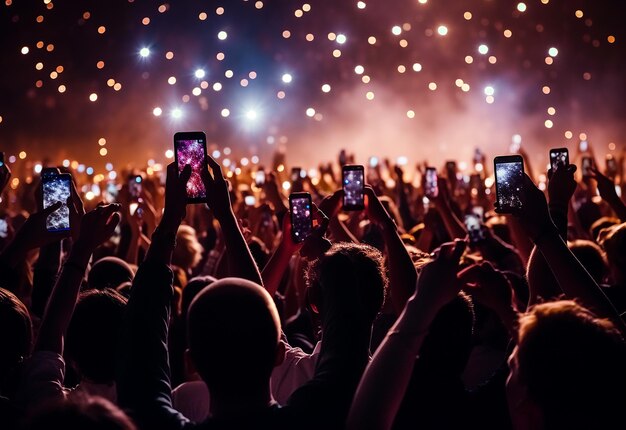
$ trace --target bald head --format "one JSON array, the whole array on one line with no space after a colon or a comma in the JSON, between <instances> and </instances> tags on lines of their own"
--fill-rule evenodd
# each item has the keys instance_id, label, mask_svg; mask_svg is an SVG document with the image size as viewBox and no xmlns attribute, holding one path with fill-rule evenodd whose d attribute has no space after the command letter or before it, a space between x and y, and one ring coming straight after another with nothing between
<instances>
[{"instance_id":1,"label":"bald head","mask_svg":"<svg viewBox=\"0 0 626 430\"><path fill-rule=\"evenodd\" d=\"M280 322L275 305L271 297L264 288L250 281L237 278L226 278L215 282L203 289L191 303L187 321L189 348L195 365L210 390L235 393L239 390L261 384L267 384L276 360L280 335Z\"/></svg>"}]
</instances>

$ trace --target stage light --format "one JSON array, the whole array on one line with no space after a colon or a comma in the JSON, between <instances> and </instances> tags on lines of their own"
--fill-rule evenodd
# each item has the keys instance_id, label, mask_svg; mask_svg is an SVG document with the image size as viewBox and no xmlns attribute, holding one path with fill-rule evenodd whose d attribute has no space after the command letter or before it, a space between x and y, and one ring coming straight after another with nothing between
<instances>
[{"instance_id":1,"label":"stage light","mask_svg":"<svg viewBox=\"0 0 626 430\"><path fill-rule=\"evenodd\" d=\"M204 78L206 74L204 70L202 69L197 69L194 74L196 78L200 79Z\"/></svg>"},{"instance_id":2,"label":"stage light","mask_svg":"<svg viewBox=\"0 0 626 430\"><path fill-rule=\"evenodd\" d=\"M288 73L286 73L282 75L282 81L285 83L291 83L293 78L292 79L292 75Z\"/></svg>"},{"instance_id":3,"label":"stage light","mask_svg":"<svg viewBox=\"0 0 626 430\"><path fill-rule=\"evenodd\" d=\"M140 49L139 53L141 57L146 58L150 55L150 49L146 47L144 47Z\"/></svg>"},{"instance_id":4,"label":"stage light","mask_svg":"<svg viewBox=\"0 0 626 430\"><path fill-rule=\"evenodd\" d=\"M179 108L174 108L171 112L172 117L176 119L180 119L183 115L183 113L181 109Z\"/></svg>"},{"instance_id":5,"label":"stage light","mask_svg":"<svg viewBox=\"0 0 626 430\"><path fill-rule=\"evenodd\" d=\"M153 110L153 115L158 117L159 116L162 114L162 109L159 107L155 107Z\"/></svg>"}]
</instances>

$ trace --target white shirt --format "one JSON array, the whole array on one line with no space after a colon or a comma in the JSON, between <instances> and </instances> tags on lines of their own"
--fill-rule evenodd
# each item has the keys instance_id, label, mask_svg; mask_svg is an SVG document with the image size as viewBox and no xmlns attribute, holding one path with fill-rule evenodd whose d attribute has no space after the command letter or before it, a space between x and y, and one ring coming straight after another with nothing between
<instances>
[{"instance_id":1,"label":"white shirt","mask_svg":"<svg viewBox=\"0 0 626 430\"><path fill-rule=\"evenodd\" d=\"M279 404L284 405L293 392L314 377L315 369L321 348L321 342L317 342L312 354L307 354L301 349L286 345L285 357L283 362L273 370L271 377L271 388L273 397ZM173 407L189 419L196 422L202 422L208 417L209 413L210 398L208 389L203 381L192 381L183 383L174 389L172 393L172 401Z\"/></svg>"}]
</instances>

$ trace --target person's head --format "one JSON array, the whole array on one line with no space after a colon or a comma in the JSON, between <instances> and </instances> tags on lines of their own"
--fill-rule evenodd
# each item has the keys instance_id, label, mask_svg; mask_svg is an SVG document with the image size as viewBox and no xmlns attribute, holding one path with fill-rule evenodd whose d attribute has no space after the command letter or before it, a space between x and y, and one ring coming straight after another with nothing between
<instances>
[{"instance_id":1,"label":"person's head","mask_svg":"<svg viewBox=\"0 0 626 430\"><path fill-rule=\"evenodd\" d=\"M66 342L66 351L69 358L74 362L82 377L96 383L111 383L114 379L118 340L123 326L123 317L127 299L114 290L108 288L102 291L96 290L91 290L81 293L67 331Z\"/></svg>"},{"instance_id":2,"label":"person's head","mask_svg":"<svg viewBox=\"0 0 626 430\"><path fill-rule=\"evenodd\" d=\"M626 223L623 223L610 228L609 230L605 235L601 243L606 253L607 258L612 281L621 285L626 285Z\"/></svg>"},{"instance_id":3,"label":"person's head","mask_svg":"<svg viewBox=\"0 0 626 430\"><path fill-rule=\"evenodd\" d=\"M181 268L186 271L187 271L195 267L201 261L203 249L202 245L198 242L195 229L193 227L182 224L178 229L176 237L176 246L172 258L172 264Z\"/></svg>"},{"instance_id":4,"label":"person's head","mask_svg":"<svg viewBox=\"0 0 626 430\"><path fill-rule=\"evenodd\" d=\"M592 241L578 239L567 244L572 252L598 284L603 283L607 270L607 265L602 248Z\"/></svg>"},{"instance_id":5,"label":"person's head","mask_svg":"<svg viewBox=\"0 0 626 430\"><path fill-rule=\"evenodd\" d=\"M590 311L572 301L555 301L534 306L519 321L517 346L509 359L510 374L507 383L507 396L513 421L529 427L549 429L572 428L626 428L626 366L626 347L621 335L610 321L598 318Z\"/></svg>"},{"instance_id":6,"label":"person's head","mask_svg":"<svg viewBox=\"0 0 626 430\"><path fill-rule=\"evenodd\" d=\"M323 321L328 317L337 317L354 322L372 324L381 309L385 299L388 280L386 274L382 254L376 249L368 245L348 243L335 243L329 250L318 259L311 263L306 274L308 299L313 310L321 315Z\"/></svg>"},{"instance_id":7,"label":"person's head","mask_svg":"<svg viewBox=\"0 0 626 430\"><path fill-rule=\"evenodd\" d=\"M216 281L216 278L209 276L199 276L191 279L185 286L182 291L181 304L181 318L186 320L189 309L192 302L199 292L203 290L207 286Z\"/></svg>"},{"instance_id":8,"label":"person's head","mask_svg":"<svg viewBox=\"0 0 626 430\"><path fill-rule=\"evenodd\" d=\"M104 257L93 264L88 274L87 281L89 288L99 290L103 290L106 288L116 289L120 285L126 282L132 282L134 277L134 273L131 267L122 259L115 257Z\"/></svg>"},{"instance_id":9,"label":"person's head","mask_svg":"<svg viewBox=\"0 0 626 430\"><path fill-rule=\"evenodd\" d=\"M273 300L264 288L250 281L237 278L225 278L212 283L197 294L190 306L187 319L187 328L189 353L196 369L209 388L211 396L218 395L228 399L235 399L269 389L269 380L273 367L284 359L283 345L280 341L280 320ZM251 354L235 353L243 348Z\"/></svg>"},{"instance_id":10,"label":"person's head","mask_svg":"<svg viewBox=\"0 0 626 430\"><path fill-rule=\"evenodd\" d=\"M79 430L87 429L94 430L133 430L137 429L132 421L123 411L106 399L96 396L74 395L67 399L58 400L45 405L30 418L25 426L25 430L46 430L50 429Z\"/></svg>"},{"instance_id":11,"label":"person's head","mask_svg":"<svg viewBox=\"0 0 626 430\"><path fill-rule=\"evenodd\" d=\"M18 364L30 355L32 343L32 322L28 311L25 305L12 293L0 287L0 392L2 392L5 384L5 378L13 372Z\"/></svg>"}]
</instances>

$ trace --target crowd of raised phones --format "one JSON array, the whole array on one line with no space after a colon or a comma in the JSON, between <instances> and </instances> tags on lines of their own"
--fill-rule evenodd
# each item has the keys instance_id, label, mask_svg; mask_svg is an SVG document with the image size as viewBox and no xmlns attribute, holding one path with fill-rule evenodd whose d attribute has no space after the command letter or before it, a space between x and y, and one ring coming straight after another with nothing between
<instances>
[{"instance_id":1,"label":"crowd of raised phones","mask_svg":"<svg viewBox=\"0 0 626 430\"><path fill-rule=\"evenodd\" d=\"M453 160L438 169L420 162L417 166L373 158L361 167L347 150L336 161L317 166L315 178L281 158L266 169L257 165L233 172L206 154L206 163L170 163L162 172L129 170L118 174L119 182L85 199L85 175L52 165L14 187L10 166L0 162L0 426L4 429L481 429L626 429L626 207L620 193L624 185L624 154L607 157L606 169L590 152L570 154L563 148L545 152L552 167L543 175L523 153L488 159L477 150L473 165L462 171Z\"/></svg>"}]
</instances>

